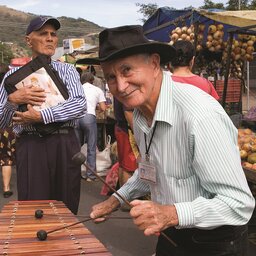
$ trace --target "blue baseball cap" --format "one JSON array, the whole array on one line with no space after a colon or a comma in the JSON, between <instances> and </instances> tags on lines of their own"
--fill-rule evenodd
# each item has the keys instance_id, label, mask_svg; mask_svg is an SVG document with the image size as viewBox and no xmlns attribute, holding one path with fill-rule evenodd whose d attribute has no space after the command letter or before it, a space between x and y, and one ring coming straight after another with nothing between
<instances>
[{"instance_id":1,"label":"blue baseball cap","mask_svg":"<svg viewBox=\"0 0 256 256\"><path fill-rule=\"evenodd\" d=\"M27 28L26 33L26 35L29 35L31 32L39 30L44 24L48 23L54 26L54 27L57 31L60 27L60 23L56 18L47 16L38 16L36 17L30 21L30 23Z\"/></svg>"}]
</instances>

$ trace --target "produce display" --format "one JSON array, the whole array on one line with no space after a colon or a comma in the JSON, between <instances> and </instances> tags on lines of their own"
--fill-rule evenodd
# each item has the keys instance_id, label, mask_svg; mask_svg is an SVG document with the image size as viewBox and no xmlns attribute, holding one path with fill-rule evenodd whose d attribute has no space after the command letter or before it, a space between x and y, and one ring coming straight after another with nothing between
<instances>
[{"instance_id":1,"label":"produce display","mask_svg":"<svg viewBox=\"0 0 256 256\"><path fill-rule=\"evenodd\" d=\"M243 128L245 129L238 129L238 145L239 147L242 164L250 189L254 197L256 197L256 133L252 131L252 130L248 128Z\"/></svg>"},{"instance_id":2,"label":"produce display","mask_svg":"<svg viewBox=\"0 0 256 256\"><path fill-rule=\"evenodd\" d=\"M242 160L242 166L245 168L256 171L256 133L252 131L252 130L248 128L243 128L245 129L238 129L238 144L240 152L241 162Z\"/></svg>"},{"instance_id":3,"label":"produce display","mask_svg":"<svg viewBox=\"0 0 256 256\"><path fill-rule=\"evenodd\" d=\"M199 24L196 32L195 25L187 26L177 27L170 32L170 44L172 45L178 40L187 40L193 42L191 43L197 42L196 49L199 60L196 64L197 68L197 72L200 73L206 68L207 73L209 76L213 76L217 73L223 75L227 60L228 54L228 34L225 35L224 25L220 23L209 24L211 25ZM235 78L242 79L243 77L243 67L244 61L249 61L253 60L254 45L256 41L256 35L249 35L235 34L232 45L230 70L230 74Z\"/></svg>"}]
</instances>

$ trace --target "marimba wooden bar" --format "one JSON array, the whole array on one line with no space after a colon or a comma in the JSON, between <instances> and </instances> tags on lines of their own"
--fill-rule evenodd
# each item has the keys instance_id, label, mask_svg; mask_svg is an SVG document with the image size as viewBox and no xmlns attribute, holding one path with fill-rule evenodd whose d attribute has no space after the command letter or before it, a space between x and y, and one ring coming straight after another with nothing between
<instances>
[{"instance_id":1,"label":"marimba wooden bar","mask_svg":"<svg viewBox=\"0 0 256 256\"><path fill-rule=\"evenodd\" d=\"M81 223L71 227L65 227L79 221L66 207L62 202L56 201L48 201L13 201L4 206L0 215L0 255L11 255L42 256L46 255L55 256L78 255L99 256L110 256L112 255L96 237ZM50 233L45 241L39 241L36 234L40 230L45 230L46 232L60 227L64 227L64 229L51 233ZM43 210L44 214L43 218L39 219L35 218L35 211L39 209Z\"/></svg>"}]
</instances>

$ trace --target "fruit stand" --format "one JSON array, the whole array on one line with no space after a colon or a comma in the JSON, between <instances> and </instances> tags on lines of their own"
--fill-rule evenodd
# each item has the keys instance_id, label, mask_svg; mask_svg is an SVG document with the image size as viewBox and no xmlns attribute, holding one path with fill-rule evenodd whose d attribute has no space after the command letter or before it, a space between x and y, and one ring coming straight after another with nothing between
<instances>
[{"instance_id":1,"label":"fruit stand","mask_svg":"<svg viewBox=\"0 0 256 256\"><path fill-rule=\"evenodd\" d=\"M242 163L243 168L248 181L256 185L256 133L252 130L249 128L242 128L238 129L238 144L240 152L240 155Z\"/></svg>"},{"instance_id":2,"label":"fruit stand","mask_svg":"<svg viewBox=\"0 0 256 256\"><path fill-rule=\"evenodd\" d=\"M194 44L196 53L196 61L194 66L194 72L198 74L205 74L209 77L213 77L214 83L217 91L221 97L220 102L230 115L241 111L241 98L242 88L245 84L244 70L246 61L252 61L256 38L256 11L245 11L199 10L194 9L186 10L173 10L167 7L161 7L144 23L143 27L145 36L150 39L165 42L172 44L178 40L186 40L190 41Z\"/></svg>"},{"instance_id":3,"label":"fruit stand","mask_svg":"<svg viewBox=\"0 0 256 256\"><path fill-rule=\"evenodd\" d=\"M235 113L241 113L241 101L242 89L245 84L245 79L244 75L245 63L252 60L256 39L256 11L231 11L211 10L213 11L190 9L192 10L173 10L167 7L161 7L143 24L144 33L147 38L172 44L178 40L187 40L192 42L195 47L196 57L195 68L194 72L201 75L205 74L209 77L213 77L215 88L220 97L220 102L230 116ZM244 128L239 128L239 136L238 140L242 163L246 177L255 196L256 194L256 135L254 131L243 125Z\"/></svg>"}]
</instances>

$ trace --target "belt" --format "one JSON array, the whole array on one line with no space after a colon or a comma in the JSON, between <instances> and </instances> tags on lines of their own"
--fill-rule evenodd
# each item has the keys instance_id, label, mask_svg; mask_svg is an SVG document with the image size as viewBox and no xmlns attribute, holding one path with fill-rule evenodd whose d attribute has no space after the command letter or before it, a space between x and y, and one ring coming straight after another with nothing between
<instances>
[{"instance_id":1,"label":"belt","mask_svg":"<svg viewBox=\"0 0 256 256\"><path fill-rule=\"evenodd\" d=\"M31 135L35 135L41 137L50 136L48 135L64 134L69 134L69 132L75 128L72 127L65 127L58 129L54 131L49 134L45 135L43 135L36 131L24 131L19 135L22 136Z\"/></svg>"}]
</instances>

